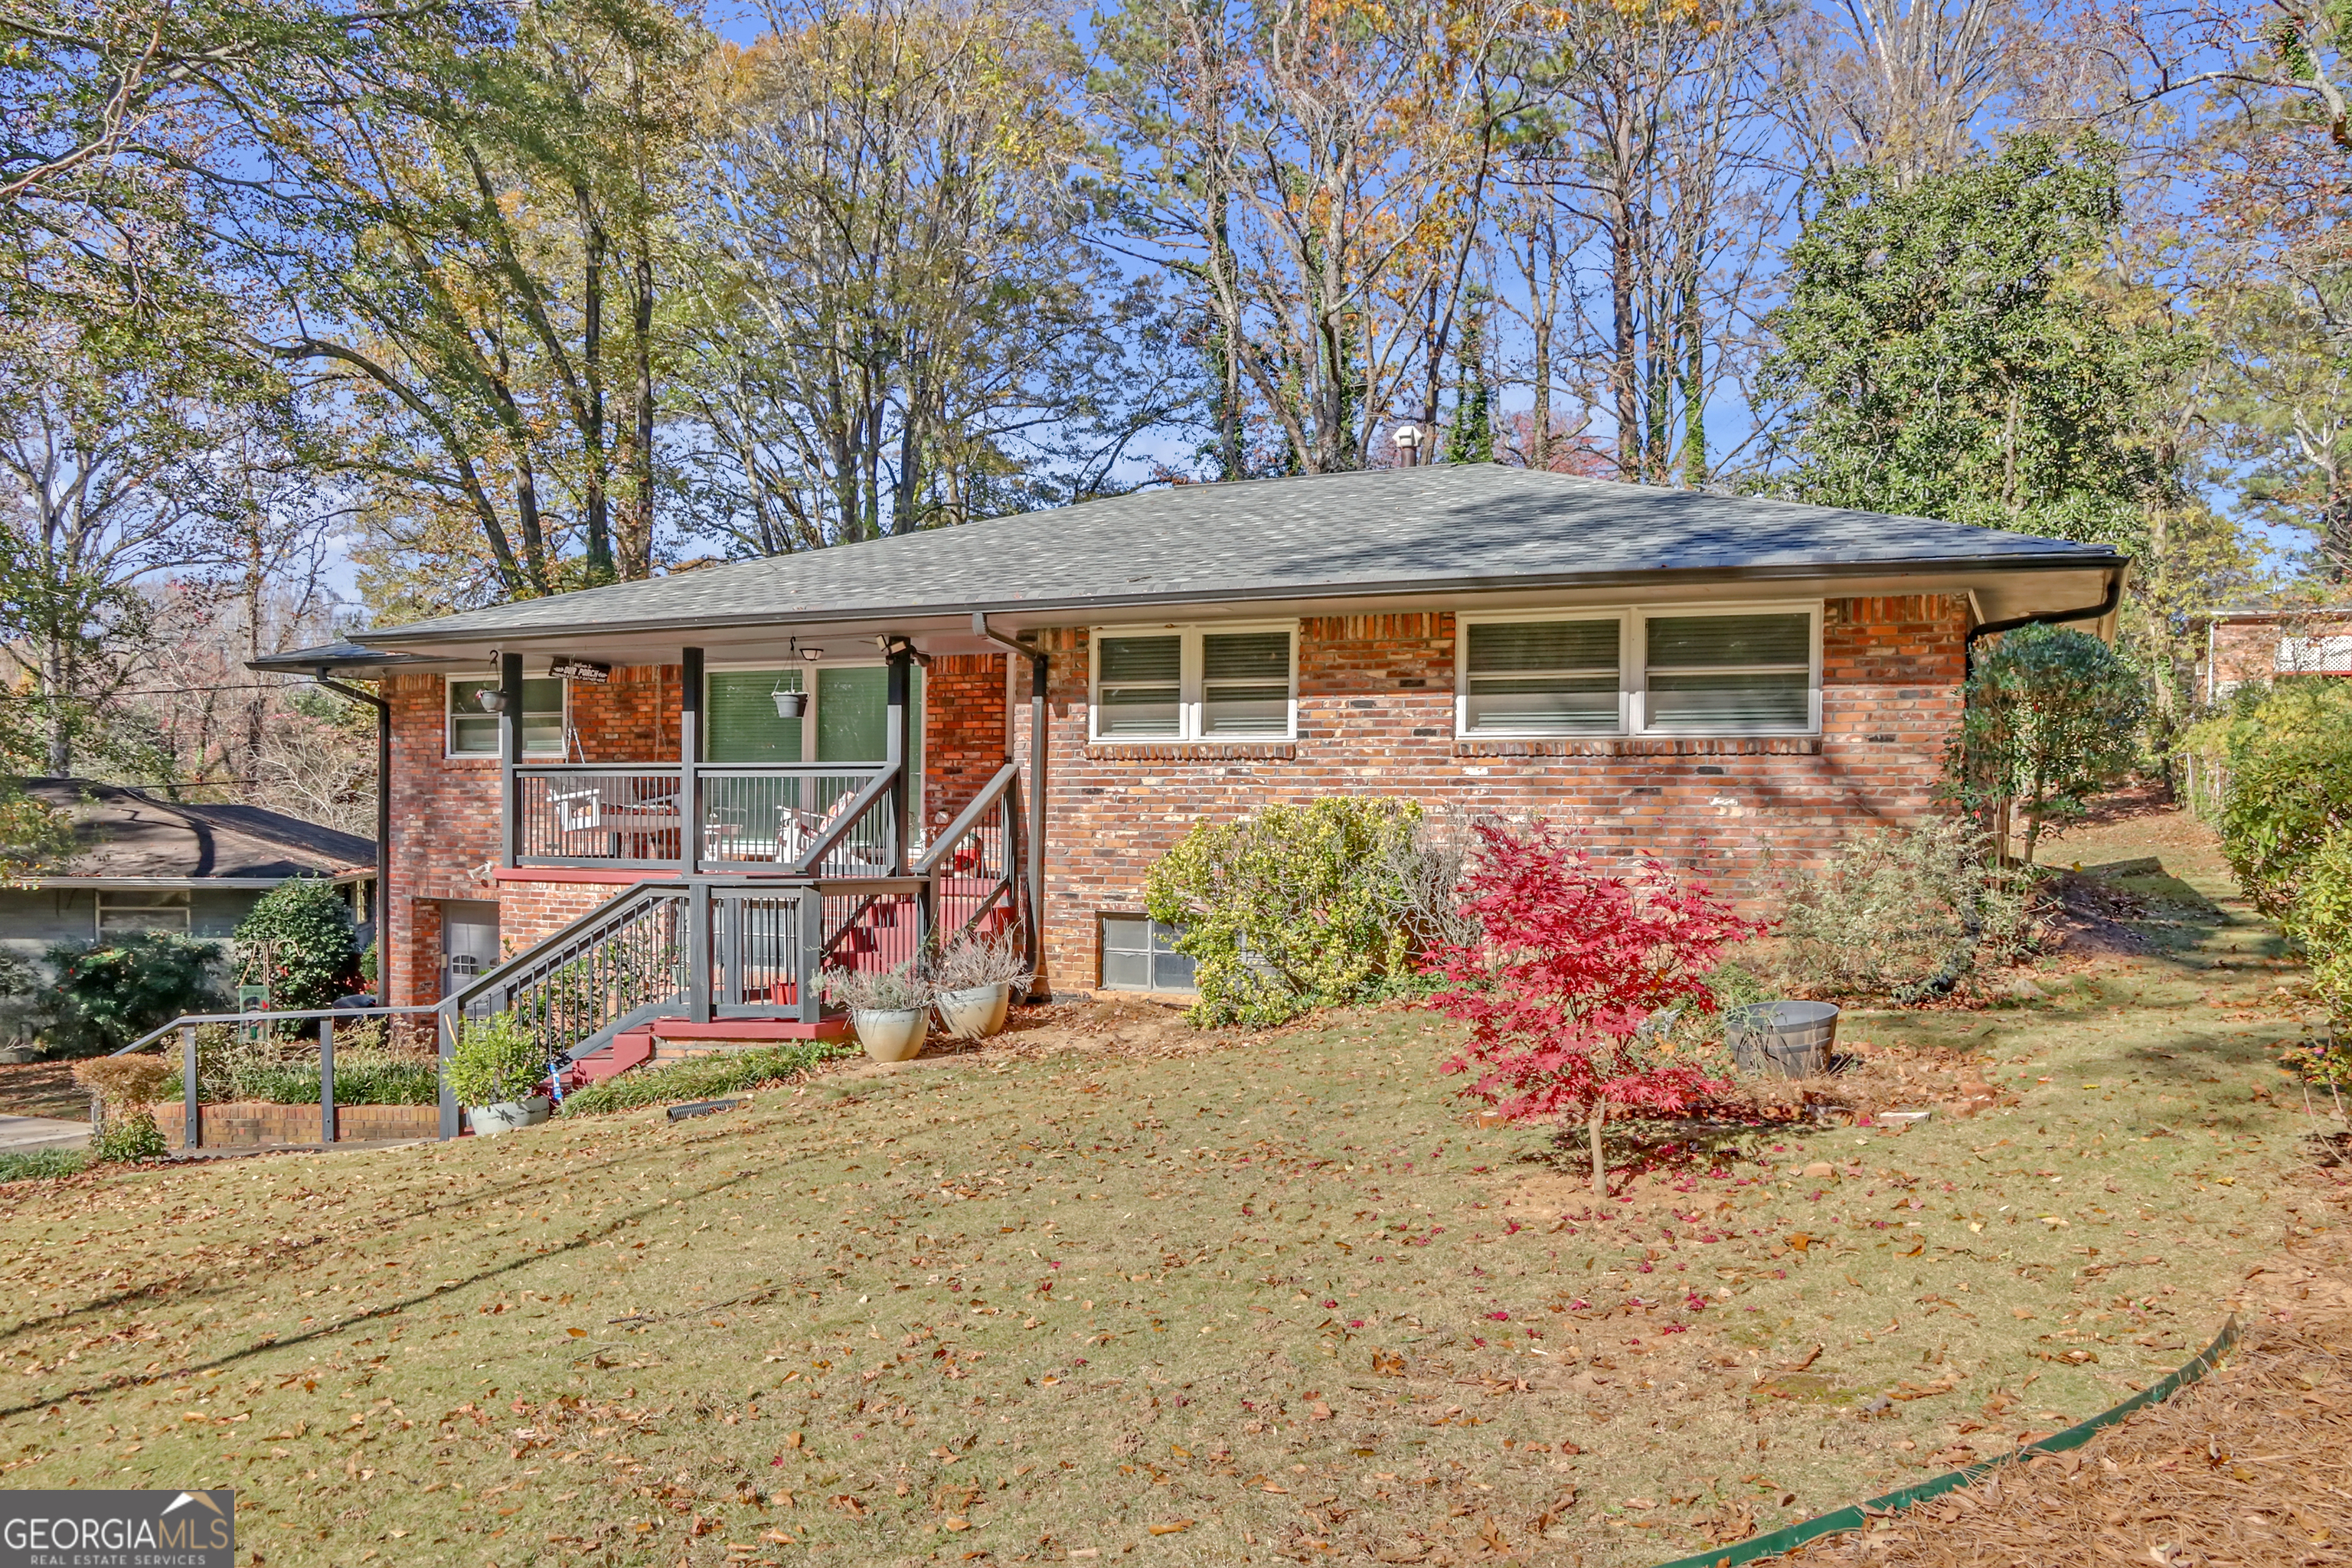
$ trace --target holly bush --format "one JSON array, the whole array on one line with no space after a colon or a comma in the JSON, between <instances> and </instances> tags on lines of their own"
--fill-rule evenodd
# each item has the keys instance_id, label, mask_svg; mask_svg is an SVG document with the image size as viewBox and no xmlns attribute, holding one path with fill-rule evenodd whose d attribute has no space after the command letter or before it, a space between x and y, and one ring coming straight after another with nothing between
<instances>
[{"instance_id":1,"label":"holly bush","mask_svg":"<svg viewBox=\"0 0 2352 1568\"><path fill-rule=\"evenodd\" d=\"M1422 807L1403 798L1334 796L1298 805L1271 804L1244 818L1227 823L1199 823L1150 870L1145 904L1153 919L1182 929L1177 950L1195 959L1199 1000L1189 1016L1199 1024L1276 1024L1313 1008L1368 1000L1391 983L1412 980L1411 943L1396 867L1411 852Z\"/></svg>"},{"instance_id":2,"label":"holly bush","mask_svg":"<svg viewBox=\"0 0 2352 1568\"><path fill-rule=\"evenodd\" d=\"M249 984L266 975L273 1007L283 1010L320 1009L361 984L361 969L352 913L343 890L323 878L289 879L257 900L234 933L239 962Z\"/></svg>"},{"instance_id":3,"label":"holly bush","mask_svg":"<svg viewBox=\"0 0 2352 1568\"><path fill-rule=\"evenodd\" d=\"M1981 652L1964 689L1965 706L1960 729L1947 758L1954 793L1970 809L1990 810L2012 802L2024 821L2024 858L2030 863L2045 831L2083 818L2090 798L2126 774L2140 757L2140 731L2146 714L2146 683L2141 675L2096 636L2055 626L2030 625L2003 634L1997 647Z\"/></svg>"},{"instance_id":4,"label":"holly bush","mask_svg":"<svg viewBox=\"0 0 2352 1568\"><path fill-rule=\"evenodd\" d=\"M1674 1037L1643 1028L1654 1014L1675 1009L1696 1017L1719 1005L1708 976L1721 966L1725 949L1759 930L1711 892L1653 860L1613 873L1540 821L1523 830L1491 822L1475 825L1480 848L1463 886L1482 933L1475 942L1442 944L1423 963L1444 987L1432 1005L1470 1026L1470 1039L1440 1070L1473 1076L1465 1091L1513 1120L1563 1117L1587 1124L1592 1190L1607 1194L1601 1131L1612 1110L1675 1115L1720 1089L1696 1061L1677 1059Z\"/></svg>"},{"instance_id":5,"label":"holly bush","mask_svg":"<svg viewBox=\"0 0 2352 1568\"><path fill-rule=\"evenodd\" d=\"M109 1053L180 1016L219 1011L228 1005L213 973L218 954L213 944L175 933L142 931L100 942L74 942L53 945L45 954L55 973L51 1015L43 1031L54 1054L69 1057Z\"/></svg>"}]
</instances>

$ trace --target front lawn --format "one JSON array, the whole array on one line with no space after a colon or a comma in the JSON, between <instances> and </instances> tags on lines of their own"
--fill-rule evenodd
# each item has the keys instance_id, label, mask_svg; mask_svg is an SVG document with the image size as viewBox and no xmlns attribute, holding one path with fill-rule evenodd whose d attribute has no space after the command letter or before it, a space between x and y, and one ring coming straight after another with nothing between
<instances>
[{"instance_id":1,"label":"front lawn","mask_svg":"<svg viewBox=\"0 0 2352 1568\"><path fill-rule=\"evenodd\" d=\"M2285 1234L2302 1110L2265 1053L2299 1016L2269 935L2234 901L2168 902L2159 888L2124 902L2127 928L2169 948L2044 970L2045 1000L1990 1012L1874 1015L1849 1021L1881 1076L1937 1100L1981 1071L2019 1103L1894 1134L1796 1126L1647 1174L1594 1215L1576 1165L1537 1129L1466 1127L1434 1069L1449 1026L1416 1012L1351 1014L1258 1039L993 1055L761 1092L748 1109L671 1125L656 1110L564 1121L499 1140L331 1156L284 1155L0 1188L10 1355L3 1485L236 1487L243 1542L269 1563L1056 1561L1492 1560L1641 1565L1839 1504L2093 1413L2205 1343L2246 1271ZM2223 895L2210 868L2167 861L2189 895Z\"/></svg>"}]
</instances>

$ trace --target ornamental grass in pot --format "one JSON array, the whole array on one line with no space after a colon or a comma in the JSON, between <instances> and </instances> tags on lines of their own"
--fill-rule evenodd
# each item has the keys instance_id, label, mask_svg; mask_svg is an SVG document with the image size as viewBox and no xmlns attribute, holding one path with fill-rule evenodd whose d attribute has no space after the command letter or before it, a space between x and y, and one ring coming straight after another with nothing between
<instances>
[{"instance_id":1,"label":"ornamental grass in pot","mask_svg":"<svg viewBox=\"0 0 2352 1568\"><path fill-rule=\"evenodd\" d=\"M467 1110L468 1125L477 1135L488 1136L545 1122L552 1107L549 1097L537 1091L549 1074L549 1064L536 1037L508 1012L467 1020L446 1070L452 1092Z\"/></svg>"},{"instance_id":2,"label":"ornamental grass in pot","mask_svg":"<svg viewBox=\"0 0 2352 1568\"><path fill-rule=\"evenodd\" d=\"M825 999L849 1010L855 1032L866 1053L877 1061L896 1062L910 1059L920 1052L927 1035L934 988L911 962L884 972L839 969L826 971L822 984Z\"/></svg>"},{"instance_id":3,"label":"ornamental grass in pot","mask_svg":"<svg viewBox=\"0 0 2352 1568\"><path fill-rule=\"evenodd\" d=\"M935 966L936 1006L940 1023L950 1036L960 1039L979 1039L1001 1031L1005 1021L1013 985L1027 984L1033 970L1023 952L1017 933L1008 932L993 936L966 935L951 941L941 950Z\"/></svg>"}]
</instances>

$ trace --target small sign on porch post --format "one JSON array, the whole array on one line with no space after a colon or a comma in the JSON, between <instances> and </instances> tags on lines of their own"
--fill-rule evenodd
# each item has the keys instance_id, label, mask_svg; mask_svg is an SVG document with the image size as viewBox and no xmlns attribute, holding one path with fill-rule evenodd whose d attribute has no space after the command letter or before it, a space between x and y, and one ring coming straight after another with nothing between
<instances>
[{"instance_id":1,"label":"small sign on porch post","mask_svg":"<svg viewBox=\"0 0 2352 1568\"><path fill-rule=\"evenodd\" d=\"M579 683L602 685L608 681L612 669L611 664L557 657L551 663L550 677Z\"/></svg>"}]
</instances>

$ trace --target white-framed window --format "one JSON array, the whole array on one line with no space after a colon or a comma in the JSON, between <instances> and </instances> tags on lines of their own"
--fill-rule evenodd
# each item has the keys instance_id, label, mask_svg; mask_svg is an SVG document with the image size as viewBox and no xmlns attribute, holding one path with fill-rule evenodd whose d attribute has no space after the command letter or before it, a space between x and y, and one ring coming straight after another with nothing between
<instances>
[{"instance_id":1,"label":"white-framed window","mask_svg":"<svg viewBox=\"0 0 2352 1568\"><path fill-rule=\"evenodd\" d=\"M481 707L481 693L499 689L497 675L451 675L446 679L446 755L453 757L499 758L500 717ZM529 678L522 681L522 740L525 757L560 759L564 755L567 718L568 682L557 678Z\"/></svg>"},{"instance_id":2,"label":"white-framed window","mask_svg":"<svg viewBox=\"0 0 2352 1568\"><path fill-rule=\"evenodd\" d=\"M1182 930L1141 915L1104 913L1100 917L1101 948L1101 985L1106 990L1192 993L1196 989L1195 959L1174 950Z\"/></svg>"},{"instance_id":3,"label":"white-framed window","mask_svg":"<svg viewBox=\"0 0 2352 1568\"><path fill-rule=\"evenodd\" d=\"M96 934L100 939L138 931L168 931L185 935L191 929L192 895L189 889L117 889L101 888L96 893Z\"/></svg>"},{"instance_id":4,"label":"white-framed window","mask_svg":"<svg viewBox=\"0 0 2352 1568\"><path fill-rule=\"evenodd\" d=\"M1090 739L1099 742L1171 742L1292 739L1296 731L1296 624L1162 628L1097 628L1089 635L1093 660Z\"/></svg>"},{"instance_id":5,"label":"white-framed window","mask_svg":"<svg viewBox=\"0 0 2352 1568\"><path fill-rule=\"evenodd\" d=\"M1820 605L1816 602L1580 609L1537 614L1523 612L1465 613L1457 616L1456 729L1462 738L1535 739L1645 734L1717 736L1807 734L1820 729Z\"/></svg>"}]
</instances>

